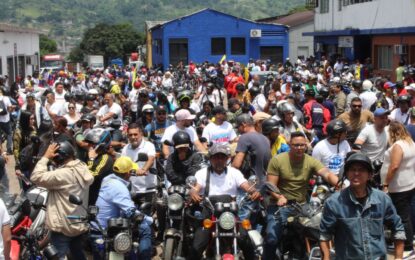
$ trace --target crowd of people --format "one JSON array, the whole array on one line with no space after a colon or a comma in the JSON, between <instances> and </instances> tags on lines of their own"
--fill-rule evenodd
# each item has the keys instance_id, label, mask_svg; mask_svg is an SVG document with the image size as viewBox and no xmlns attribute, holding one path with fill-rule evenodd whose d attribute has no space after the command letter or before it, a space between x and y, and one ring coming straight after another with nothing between
<instances>
[{"instance_id":1,"label":"crowd of people","mask_svg":"<svg viewBox=\"0 0 415 260\"><path fill-rule=\"evenodd\" d=\"M339 191L326 202L321 225L321 246L324 259L329 259L330 242L333 238L339 259L381 259L387 254L382 225L388 225L395 240L395 259L415 259L413 244L415 217L415 70L401 63L396 72L397 82L392 82L390 76L374 75L370 60L349 64L342 59L330 60L322 57L319 61L312 57L278 64L258 60L243 64L233 61L171 66L165 71L131 67L72 73L63 71L37 73L15 82L0 78L0 128L6 149L0 158L0 177L3 188L8 189L8 179L4 168L9 156L15 156L15 175L30 178L35 184L49 189L46 226L52 231L51 241L63 258L70 251L78 259L84 259L81 236L88 230L84 225L72 225L64 216L77 214L82 207L68 203L69 194L80 195L89 205L99 206L98 219L105 228L107 218L123 216L130 218L145 216L139 227L140 240L139 259L150 259L154 245L163 241L165 210L157 204L159 184L184 184L187 176L196 176L197 186L189 193L193 202L200 202L203 196L230 194L236 197L248 191L252 200L251 207L257 207L258 190L267 181L279 188L281 194L273 194L273 204L267 210L267 224L264 228L264 259L275 259L276 248L283 238L283 228L291 211L285 207L287 201L306 202L309 194L309 180L318 175ZM200 259L208 243L209 235L200 228L190 248L189 259ZM0 202L0 222L3 226L3 248L6 253L9 238L4 230L9 221ZM246 180L255 174L259 182L251 189ZM373 167L375 161L384 162L380 172L376 173ZM250 246L240 243L245 255L250 259ZM137 206L147 202L151 203L150 209L140 211ZM158 218L158 234L154 233L153 212ZM146 162L136 161L141 153L148 154ZM241 208L239 217L243 219L248 210ZM50 172L47 166L51 161L57 167ZM209 158L208 167L203 164L205 154ZM29 188L22 182L23 191ZM279 217L273 217L278 209Z\"/></svg>"}]
</instances>

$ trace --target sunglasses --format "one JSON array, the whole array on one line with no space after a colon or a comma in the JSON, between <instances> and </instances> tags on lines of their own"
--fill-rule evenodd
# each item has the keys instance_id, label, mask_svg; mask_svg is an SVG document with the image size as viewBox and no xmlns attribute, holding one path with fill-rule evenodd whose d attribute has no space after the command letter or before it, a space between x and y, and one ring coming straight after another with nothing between
<instances>
[{"instance_id":1,"label":"sunglasses","mask_svg":"<svg viewBox=\"0 0 415 260\"><path fill-rule=\"evenodd\" d=\"M361 105L352 105L352 107L357 108L361 108L363 106Z\"/></svg>"},{"instance_id":2,"label":"sunglasses","mask_svg":"<svg viewBox=\"0 0 415 260\"><path fill-rule=\"evenodd\" d=\"M168 113L164 112L158 112L157 115L166 115Z\"/></svg>"},{"instance_id":3,"label":"sunglasses","mask_svg":"<svg viewBox=\"0 0 415 260\"><path fill-rule=\"evenodd\" d=\"M75 109L75 107L68 107L68 109Z\"/></svg>"}]
</instances>

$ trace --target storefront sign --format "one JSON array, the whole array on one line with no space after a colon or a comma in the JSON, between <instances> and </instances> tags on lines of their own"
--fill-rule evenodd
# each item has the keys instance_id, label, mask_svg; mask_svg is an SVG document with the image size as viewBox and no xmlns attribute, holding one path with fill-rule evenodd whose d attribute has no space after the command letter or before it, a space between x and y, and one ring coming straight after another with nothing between
<instances>
[{"instance_id":1,"label":"storefront sign","mask_svg":"<svg viewBox=\"0 0 415 260\"><path fill-rule=\"evenodd\" d=\"M353 36L339 36L338 39L338 47L347 48L353 48L354 41Z\"/></svg>"}]
</instances>

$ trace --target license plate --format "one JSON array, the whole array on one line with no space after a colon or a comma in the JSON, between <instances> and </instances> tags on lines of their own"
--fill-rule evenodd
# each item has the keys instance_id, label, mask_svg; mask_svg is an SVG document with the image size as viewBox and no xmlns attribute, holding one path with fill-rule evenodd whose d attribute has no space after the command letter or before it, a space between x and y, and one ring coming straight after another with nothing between
<instances>
[{"instance_id":1,"label":"license plate","mask_svg":"<svg viewBox=\"0 0 415 260\"><path fill-rule=\"evenodd\" d=\"M181 216L169 216L170 219L179 220L183 219L182 218Z\"/></svg>"},{"instance_id":2,"label":"license plate","mask_svg":"<svg viewBox=\"0 0 415 260\"><path fill-rule=\"evenodd\" d=\"M219 237L234 237L234 234L232 233L219 233Z\"/></svg>"}]
</instances>

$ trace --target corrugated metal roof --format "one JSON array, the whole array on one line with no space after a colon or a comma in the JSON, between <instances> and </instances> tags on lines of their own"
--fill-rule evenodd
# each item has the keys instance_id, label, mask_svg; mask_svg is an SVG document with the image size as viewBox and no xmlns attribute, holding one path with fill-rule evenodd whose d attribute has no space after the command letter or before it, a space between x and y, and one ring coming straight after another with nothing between
<instances>
[{"instance_id":1,"label":"corrugated metal roof","mask_svg":"<svg viewBox=\"0 0 415 260\"><path fill-rule=\"evenodd\" d=\"M145 21L146 26L146 30L149 30L156 26L161 25L167 22L168 21Z\"/></svg>"},{"instance_id":2,"label":"corrugated metal roof","mask_svg":"<svg viewBox=\"0 0 415 260\"><path fill-rule=\"evenodd\" d=\"M283 17L279 16L266 18L258 20L256 21L260 22L273 23L286 25L290 27L294 27L314 20L314 11L302 11L304 12L299 12L284 16Z\"/></svg>"},{"instance_id":3,"label":"corrugated metal roof","mask_svg":"<svg viewBox=\"0 0 415 260\"><path fill-rule=\"evenodd\" d=\"M44 33L40 30L35 29L31 28L26 28L20 27L13 25L5 23L0 23L0 32L12 32L29 33L40 34Z\"/></svg>"}]
</instances>

